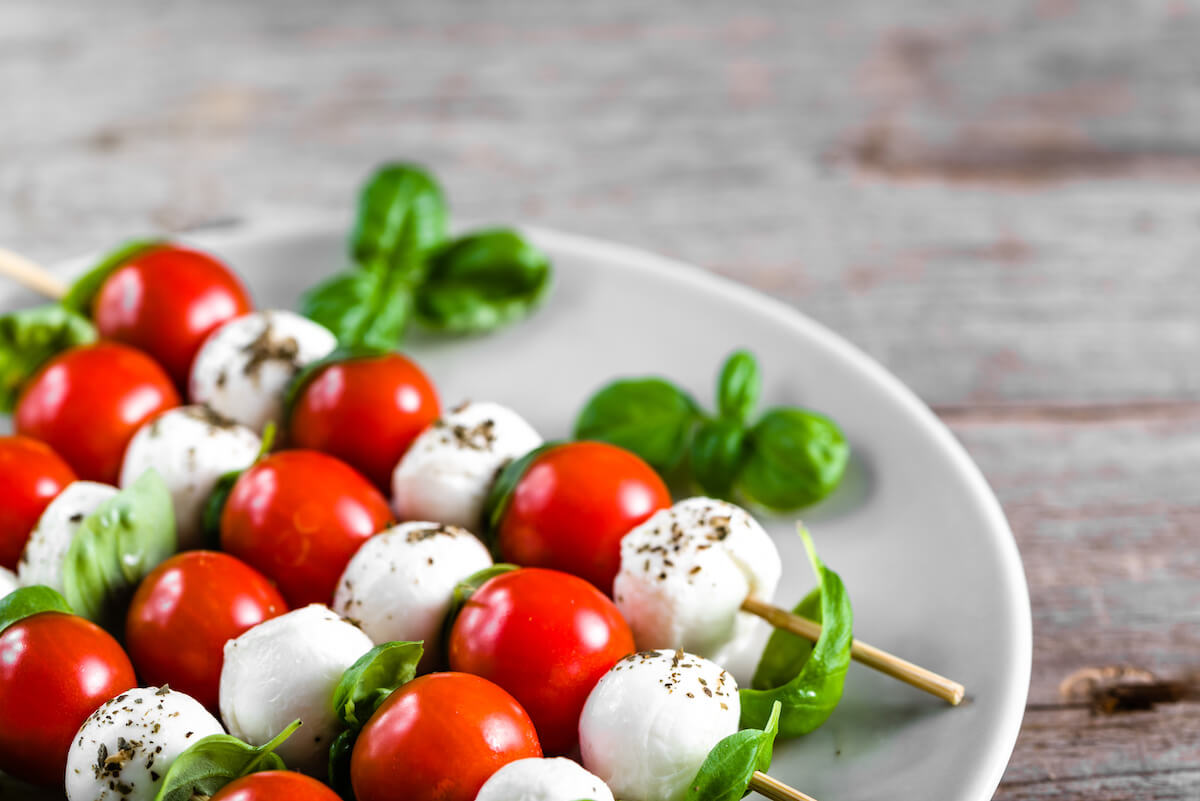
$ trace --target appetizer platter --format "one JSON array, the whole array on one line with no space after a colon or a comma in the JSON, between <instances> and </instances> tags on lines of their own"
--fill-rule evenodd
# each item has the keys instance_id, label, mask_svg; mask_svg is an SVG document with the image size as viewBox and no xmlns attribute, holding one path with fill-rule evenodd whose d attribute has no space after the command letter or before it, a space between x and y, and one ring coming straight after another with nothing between
<instances>
[{"instance_id":1,"label":"appetizer platter","mask_svg":"<svg viewBox=\"0 0 1200 801\"><path fill-rule=\"evenodd\" d=\"M272 799L480 801L732 801L751 791L773 799L840 801L925 797L986 801L999 783L1021 720L1030 669L1030 611L1019 555L995 498L961 448L912 393L850 345L788 308L720 279L633 250L547 231L450 226L445 198L432 175L415 165L387 164L367 179L352 219L281 222L172 240L138 240L50 272L19 255L0 251L0 400L14 433L0 438L0 797L108 801L268 801Z\"/></svg>"}]
</instances>

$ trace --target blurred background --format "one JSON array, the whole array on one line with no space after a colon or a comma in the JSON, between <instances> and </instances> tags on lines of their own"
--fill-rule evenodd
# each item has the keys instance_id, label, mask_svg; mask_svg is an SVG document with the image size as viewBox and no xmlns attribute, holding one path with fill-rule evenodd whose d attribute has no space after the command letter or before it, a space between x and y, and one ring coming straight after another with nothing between
<instances>
[{"instance_id":1,"label":"blurred background","mask_svg":"<svg viewBox=\"0 0 1200 801\"><path fill-rule=\"evenodd\" d=\"M46 261L103 248L133 235L231 225L303 211L348 215L355 189L375 163L399 157L426 163L444 181L457 220L529 222L624 242L685 260L779 296L870 352L932 405L970 450L1001 498L1020 543L1033 597L1036 660L1025 727L998 799L1193 799L1200 795L1200 711L1194 682L1200 654L1200 156L1200 5L1163 1L1053 0L862 2L462 3L2 0L0 15L0 243Z\"/></svg>"}]
</instances>

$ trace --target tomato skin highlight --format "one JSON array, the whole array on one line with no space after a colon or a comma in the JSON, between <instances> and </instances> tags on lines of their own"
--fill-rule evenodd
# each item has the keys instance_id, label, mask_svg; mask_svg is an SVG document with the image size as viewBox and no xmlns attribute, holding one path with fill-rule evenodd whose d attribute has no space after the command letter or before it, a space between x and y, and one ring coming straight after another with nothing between
<instances>
[{"instance_id":1,"label":"tomato skin highlight","mask_svg":"<svg viewBox=\"0 0 1200 801\"><path fill-rule=\"evenodd\" d=\"M366 539L385 528L392 518L386 499L362 476L340 460L313 450L291 450L272 454L244 472L233 487L221 517L221 549L232 554L274 581L293 609L312 603L331 604L336 584L349 560Z\"/></svg>"},{"instance_id":2,"label":"tomato skin highlight","mask_svg":"<svg viewBox=\"0 0 1200 801\"><path fill-rule=\"evenodd\" d=\"M415 438L440 416L440 407L435 387L418 365L398 353L384 356L348 359L325 367L305 385L291 412L289 429L293 442L299 447L322 451L338 457L361 472L384 492L389 491L393 471Z\"/></svg>"},{"instance_id":3,"label":"tomato skin highlight","mask_svg":"<svg viewBox=\"0 0 1200 801\"><path fill-rule=\"evenodd\" d=\"M116 485L125 447L138 428L157 413L180 405L180 397L169 377L150 357L138 350L116 343L103 342L96 344L72 348L51 359L30 381L19 397L14 415L15 432L45 442L66 461L80 478Z\"/></svg>"},{"instance_id":4,"label":"tomato skin highlight","mask_svg":"<svg viewBox=\"0 0 1200 801\"><path fill-rule=\"evenodd\" d=\"M206 337L220 325L253 309L249 295L238 277L218 260L202 252L172 244L164 244L141 253L111 273L101 286L93 301L93 319L102 338L125 343L148 353L164 367L178 387L186 387L192 360Z\"/></svg>"},{"instance_id":5,"label":"tomato skin highlight","mask_svg":"<svg viewBox=\"0 0 1200 801\"><path fill-rule=\"evenodd\" d=\"M211 797L211 801L341 801L340 797L328 787L317 780L303 774L292 771L262 771L239 778L228 784Z\"/></svg>"},{"instance_id":6,"label":"tomato skin highlight","mask_svg":"<svg viewBox=\"0 0 1200 801\"><path fill-rule=\"evenodd\" d=\"M652 468L633 453L608 443L582 441L563 444L549 449L536 458L516 486L498 529L498 541L503 560L524 566L548 567L582 577L609 596L620 565L620 540L632 528L672 504L667 486Z\"/></svg>"},{"instance_id":7,"label":"tomato skin highlight","mask_svg":"<svg viewBox=\"0 0 1200 801\"><path fill-rule=\"evenodd\" d=\"M218 710L218 691L225 643L263 621L285 613L288 607L283 597L265 576L231 555L209 551L191 551L175 555L158 566L141 582L134 596L126 618L125 639L130 656L143 685L168 685L191 696L211 710Z\"/></svg>"},{"instance_id":8,"label":"tomato skin highlight","mask_svg":"<svg viewBox=\"0 0 1200 801\"><path fill-rule=\"evenodd\" d=\"M522 758L543 756L534 727L525 710L505 691L486 679L463 673L433 673L415 679L394 691L363 728L351 756L351 782L358 801L473 801L481 785L501 766Z\"/></svg>"},{"instance_id":9,"label":"tomato skin highlight","mask_svg":"<svg viewBox=\"0 0 1200 801\"><path fill-rule=\"evenodd\" d=\"M82 618L57 612L42 612L17 622L0 633L0 769L17 778L47 786L57 786L61 792L70 744L86 718L106 701L137 685L132 664L115 639L98 626Z\"/></svg>"},{"instance_id":10,"label":"tomato skin highlight","mask_svg":"<svg viewBox=\"0 0 1200 801\"><path fill-rule=\"evenodd\" d=\"M577 743L579 717L590 692L602 676L622 658L635 650L633 634L614 604L586 580L562 572L537 568L525 568L497 576L484 583L472 596L453 625L449 646L450 669L483 676L508 691L527 711L534 723L544 751L550 755L569 753Z\"/></svg>"},{"instance_id":11,"label":"tomato skin highlight","mask_svg":"<svg viewBox=\"0 0 1200 801\"><path fill-rule=\"evenodd\" d=\"M23 436L0 436L0 566L15 571L21 554L42 512L67 484L75 480L75 475L68 464L45 443Z\"/></svg>"}]
</instances>

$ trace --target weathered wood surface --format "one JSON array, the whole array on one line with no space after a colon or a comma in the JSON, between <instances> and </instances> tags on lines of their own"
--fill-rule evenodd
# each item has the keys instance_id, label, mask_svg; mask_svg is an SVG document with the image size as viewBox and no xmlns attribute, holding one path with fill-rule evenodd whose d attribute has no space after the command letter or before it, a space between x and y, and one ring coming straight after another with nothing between
<instances>
[{"instance_id":1,"label":"weathered wood surface","mask_svg":"<svg viewBox=\"0 0 1200 801\"><path fill-rule=\"evenodd\" d=\"M967 445L998 492L1020 540L1033 597L1036 643L1029 715L998 799L1193 799L1200 795L1200 706L1189 683L1200 668L1200 60L1200 9L1185 2L1090 0L675 3L291 3L3 0L0 17L0 241L47 260L99 247L137 231L166 230L303 208L341 210L370 164L399 155L430 163L445 180L458 213L476 219L519 219L627 242L686 259L784 298L872 352L938 410ZM1062 681L1078 670L1110 665L1150 670L1183 696L1151 710L1104 715L1059 694Z\"/></svg>"}]
</instances>

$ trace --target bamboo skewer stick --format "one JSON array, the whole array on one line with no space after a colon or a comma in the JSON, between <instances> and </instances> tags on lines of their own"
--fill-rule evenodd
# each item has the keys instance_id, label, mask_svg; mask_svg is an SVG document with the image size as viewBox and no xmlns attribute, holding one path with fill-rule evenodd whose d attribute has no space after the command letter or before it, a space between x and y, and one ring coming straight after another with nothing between
<instances>
[{"instance_id":1,"label":"bamboo skewer stick","mask_svg":"<svg viewBox=\"0 0 1200 801\"><path fill-rule=\"evenodd\" d=\"M963 699L966 690L963 685L877 648L855 639L850 650L852 658L870 667L943 699L952 705L958 705ZM773 626L815 642L821 633L822 625L775 606L752 598L747 598L740 608L765 620Z\"/></svg>"},{"instance_id":2,"label":"bamboo skewer stick","mask_svg":"<svg viewBox=\"0 0 1200 801\"><path fill-rule=\"evenodd\" d=\"M0 274L12 279L28 288L55 300L61 299L68 291L67 284L31 260L12 251L0 247Z\"/></svg>"},{"instance_id":3,"label":"bamboo skewer stick","mask_svg":"<svg viewBox=\"0 0 1200 801\"><path fill-rule=\"evenodd\" d=\"M750 789L764 796L772 801L817 801L810 796L775 779L760 771L755 771L752 775L749 785Z\"/></svg>"}]
</instances>

